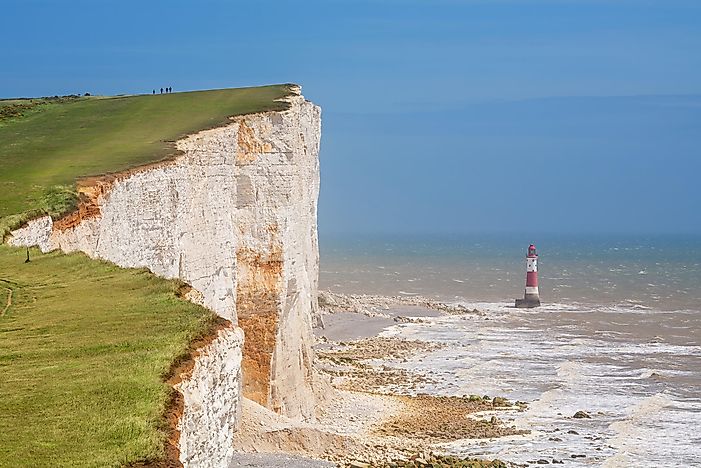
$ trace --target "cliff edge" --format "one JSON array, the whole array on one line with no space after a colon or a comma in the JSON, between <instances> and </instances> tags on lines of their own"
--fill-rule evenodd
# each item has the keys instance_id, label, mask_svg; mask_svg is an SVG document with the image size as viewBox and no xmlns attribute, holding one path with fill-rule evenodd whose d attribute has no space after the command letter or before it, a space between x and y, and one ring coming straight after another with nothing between
<instances>
[{"instance_id":1,"label":"cliff edge","mask_svg":"<svg viewBox=\"0 0 701 468\"><path fill-rule=\"evenodd\" d=\"M179 154L172 159L78 182L79 208L58 221L44 215L11 232L8 243L18 246L38 245L44 252L59 249L65 252L81 251L94 258L106 259L123 267L144 267L161 276L180 279L193 287L187 296L233 323L197 358L191 376L178 385L186 403L180 422L180 458L185 466L225 466L233 454L232 438L239 422L241 394L285 416L306 420L314 416L314 395L312 387L312 318L317 312L318 251L317 230L317 204L319 185L320 108L305 100L298 87L292 87L287 109L231 117L228 124L199 132L176 142Z\"/></svg>"}]
</instances>

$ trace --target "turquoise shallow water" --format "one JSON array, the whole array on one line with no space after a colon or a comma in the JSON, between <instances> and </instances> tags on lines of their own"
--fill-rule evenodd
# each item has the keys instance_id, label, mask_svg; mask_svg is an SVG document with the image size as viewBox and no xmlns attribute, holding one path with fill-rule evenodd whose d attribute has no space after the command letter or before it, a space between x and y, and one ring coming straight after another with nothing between
<instances>
[{"instance_id":1,"label":"turquoise shallow water","mask_svg":"<svg viewBox=\"0 0 701 468\"><path fill-rule=\"evenodd\" d=\"M483 310L486 315L428 317L417 323L397 324L385 330L384 335L445 343L443 349L393 364L429 377L422 389L393 389L449 395L477 394L500 395L530 403L527 412L497 415L509 423L533 431L527 436L491 441L458 441L445 448L461 455L495 457L523 464L539 458L565 460L568 466L644 467L649 466L701 466L701 319L701 237L539 237L523 239L505 236L417 237L413 238L374 237L322 239L320 287L337 292L400 295L421 294ZM538 246L540 290L543 306L535 309L514 309L512 299L522 295L525 282L525 249L531 241ZM578 409L588 411L593 418L580 420L570 418Z\"/></svg>"}]
</instances>

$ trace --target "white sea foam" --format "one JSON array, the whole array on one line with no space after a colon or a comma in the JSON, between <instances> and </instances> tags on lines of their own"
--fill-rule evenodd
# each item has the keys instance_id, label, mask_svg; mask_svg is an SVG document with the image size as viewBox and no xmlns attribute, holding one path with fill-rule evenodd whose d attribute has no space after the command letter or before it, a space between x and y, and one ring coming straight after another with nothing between
<instances>
[{"instance_id":1,"label":"white sea foam","mask_svg":"<svg viewBox=\"0 0 701 468\"><path fill-rule=\"evenodd\" d=\"M662 426L657 425L662 418L659 413L675 402L662 392L640 400L626 409L624 418L610 424L609 428L616 433L608 442L617 450L616 454L605 460L603 466L609 467L630 466L652 456L659 455L666 450L663 446L658 446L660 439L665 439L667 430ZM659 460L666 464L664 455Z\"/></svg>"},{"instance_id":2,"label":"white sea foam","mask_svg":"<svg viewBox=\"0 0 701 468\"><path fill-rule=\"evenodd\" d=\"M441 447L453 453L472 456L497 457L517 463L525 463L536 458L566 459L569 466L654 466L664 459L666 465L701 464L701 450L691 441L698 438L688 426L690 421L701 426L701 394L692 382L698 382L699 376L689 369L677 367L680 359L699 359L701 347L635 339L635 323L654 323L657 310L637 311L629 303L618 306L584 306L580 304L555 304L531 310L516 309L504 302L492 303L460 302L465 306L485 311L486 317L469 315L432 317L425 322L396 325L385 330L384 335L443 342L447 347L396 365L425 375L432 381L412 391L451 395L476 394L498 395L529 402L527 410L508 415L508 423L534 431L530 435L488 441L458 441ZM606 324L606 316L614 311L619 314L612 324L632 333L591 328L575 314L586 312ZM659 391L675 384L680 379L691 382L675 391L698 396L684 406L669 393ZM582 409L591 415L591 419L572 419L573 414ZM586 458L570 458L571 454L584 454ZM697 316L689 314L689 320Z\"/></svg>"},{"instance_id":3,"label":"white sea foam","mask_svg":"<svg viewBox=\"0 0 701 468\"><path fill-rule=\"evenodd\" d=\"M411 292L401 291L402 290L398 291L398 294L408 296L415 296L421 294L417 292Z\"/></svg>"},{"instance_id":4,"label":"white sea foam","mask_svg":"<svg viewBox=\"0 0 701 468\"><path fill-rule=\"evenodd\" d=\"M582 377L581 364L571 361L566 361L558 366L557 371L557 376L563 379L571 381Z\"/></svg>"},{"instance_id":5,"label":"white sea foam","mask_svg":"<svg viewBox=\"0 0 701 468\"><path fill-rule=\"evenodd\" d=\"M701 436L696 433L701 425L701 312L699 245L639 242L627 245L619 240L601 244L585 256L567 244L544 252L541 274L541 308L514 309L514 299L523 295L523 273L520 261L513 267L502 257L505 250L485 241L483 247L441 243L434 250L430 243L410 250L410 261L398 265L397 257L380 255L372 258L348 255L337 266L325 258L325 271L337 272L321 280L355 289L349 280L357 280L371 290L396 296L396 290L408 288L425 296L448 299L485 313L431 318L425 323L398 324L385 331L388 335L445 343L445 348L394 365L424 374L432 380L410 391L426 391L446 395L485 394L530 402L527 410L512 417L535 432L527 436L494 441L456 442L450 450L522 463L541 458L566 460L566 466L701 466ZM646 411L658 401L658 394L671 401L657 410ZM571 418L578 409L591 414L591 419ZM483 256L491 244L497 255ZM450 246L456 255L443 255ZM489 298L483 301L464 300L475 297ZM481 255L462 255L472 249ZM574 454L585 454L586 458L570 458ZM386 265L385 271L373 267L377 264ZM401 274L384 277L394 270Z\"/></svg>"},{"instance_id":6,"label":"white sea foam","mask_svg":"<svg viewBox=\"0 0 701 468\"><path fill-rule=\"evenodd\" d=\"M569 313L594 313L623 314L636 313L640 314L661 315L698 314L697 310L688 309L666 310L662 310L650 307L636 302L632 300L626 300L619 304L602 305L586 304L574 302L563 303L559 302L553 303L544 303L539 307L535 309L516 309L514 306L514 300L507 300L496 302L477 302L471 301L459 300L452 303L486 312L531 315L535 313L546 312Z\"/></svg>"},{"instance_id":7,"label":"white sea foam","mask_svg":"<svg viewBox=\"0 0 701 468\"><path fill-rule=\"evenodd\" d=\"M642 379L647 379L651 378L655 375L660 375L660 373L654 370L650 369L642 369L640 373L637 377L637 378Z\"/></svg>"}]
</instances>

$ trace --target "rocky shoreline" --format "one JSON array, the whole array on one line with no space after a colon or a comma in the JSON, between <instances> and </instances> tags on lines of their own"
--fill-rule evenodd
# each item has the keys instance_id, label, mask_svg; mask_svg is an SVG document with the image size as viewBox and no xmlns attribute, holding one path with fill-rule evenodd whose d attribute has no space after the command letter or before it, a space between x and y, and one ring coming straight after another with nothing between
<instances>
[{"instance_id":1,"label":"rocky shoreline","mask_svg":"<svg viewBox=\"0 0 701 468\"><path fill-rule=\"evenodd\" d=\"M438 343L377 336L381 330L396 323L420 321L422 317L449 314L481 314L475 310L438 302L422 297L347 295L324 292L319 295L322 328L317 328L316 359L314 368L319 400L315 422L306 422L284 418L253 403L244 401L242 428L236 435L235 446L239 452L259 453L256 457L265 457L265 453L307 457L303 459L290 459L284 465L295 467L328 466L328 462L343 467L410 467L433 466L496 467L514 466L497 460L480 460L457 458L443 451L435 445L462 439L491 439L522 434L528 432L509 425L493 413L524 410L525 403L512 404L502 396L495 397L471 395L447 397L416 393L417 385L428 383L430 377L391 365L413 356L431 353L443 346ZM308 458L326 461L316 465ZM276 466L271 457L269 466Z\"/></svg>"},{"instance_id":2,"label":"rocky shoreline","mask_svg":"<svg viewBox=\"0 0 701 468\"><path fill-rule=\"evenodd\" d=\"M329 291L320 291L318 297L320 310L326 314L340 312L340 311L360 313L369 316L386 316L388 311L393 307L402 306L417 306L454 315L471 313L481 315L485 315L480 310L470 309L462 305L446 303L418 295L406 296L387 296L360 294L349 294L333 293Z\"/></svg>"}]
</instances>

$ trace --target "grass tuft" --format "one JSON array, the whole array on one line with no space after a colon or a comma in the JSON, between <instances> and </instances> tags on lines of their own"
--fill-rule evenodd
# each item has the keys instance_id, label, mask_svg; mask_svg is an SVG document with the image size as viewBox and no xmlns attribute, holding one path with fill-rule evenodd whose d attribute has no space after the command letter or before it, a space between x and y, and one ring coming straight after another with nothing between
<instances>
[{"instance_id":1,"label":"grass tuft","mask_svg":"<svg viewBox=\"0 0 701 468\"><path fill-rule=\"evenodd\" d=\"M41 210L34 210L11 215L0 218L0 244L2 244L11 231L16 229L22 226L31 220L36 218L44 214Z\"/></svg>"},{"instance_id":2,"label":"grass tuft","mask_svg":"<svg viewBox=\"0 0 701 468\"><path fill-rule=\"evenodd\" d=\"M77 191L74 186L66 185L57 185L49 188L47 190L40 199L40 210L49 215L55 220L77 208L79 199Z\"/></svg>"},{"instance_id":3,"label":"grass tuft","mask_svg":"<svg viewBox=\"0 0 701 468\"><path fill-rule=\"evenodd\" d=\"M0 243L3 243L5 239L10 232L22 226L32 219L48 214L55 220L76 209L78 205L79 197L77 192L74 186L64 185L60 185L51 187L46 191L37 204L39 208L20 213L6 216L0 219Z\"/></svg>"}]
</instances>

